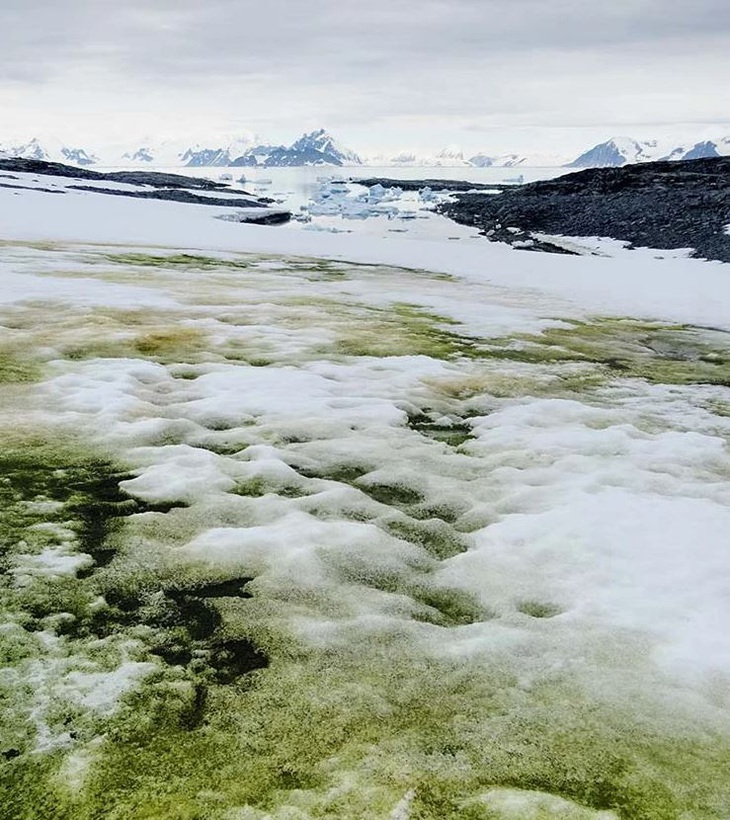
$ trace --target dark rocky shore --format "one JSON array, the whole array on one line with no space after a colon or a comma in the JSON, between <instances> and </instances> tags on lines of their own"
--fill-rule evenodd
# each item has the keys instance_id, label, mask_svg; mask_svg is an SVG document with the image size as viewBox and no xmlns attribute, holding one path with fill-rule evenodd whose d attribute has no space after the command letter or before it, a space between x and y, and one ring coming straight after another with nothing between
<instances>
[{"instance_id":1,"label":"dark rocky shore","mask_svg":"<svg viewBox=\"0 0 730 820\"><path fill-rule=\"evenodd\" d=\"M436 192L464 192L474 190L502 190L515 186L503 183L491 184L477 183L466 181L435 179L409 180L386 178L350 178L350 182L370 187L379 184L386 188L397 187L404 191L417 191L427 187Z\"/></svg>"},{"instance_id":2,"label":"dark rocky shore","mask_svg":"<svg viewBox=\"0 0 730 820\"><path fill-rule=\"evenodd\" d=\"M97 172L83 168L38 160L18 158L0 159L0 171L20 173L28 173L94 181L106 181L158 187L185 189L196 189L212 191L228 189L227 185L207 179L184 176L186 175L141 171Z\"/></svg>"},{"instance_id":3,"label":"dark rocky shore","mask_svg":"<svg viewBox=\"0 0 730 820\"><path fill-rule=\"evenodd\" d=\"M288 222L292 216L289 211L269 208L272 199L257 197L244 191L231 190L229 185L211 180L176 174L140 171L126 171L103 173L58 163L18 158L0 159L0 187L23 189L29 188L15 174L28 173L44 176L67 178L90 183L109 182L138 186L140 190L107 188L97 185L68 185L69 189L86 191L113 196L178 202L178 203L252 209L262 209L260 214L247 214L236 221L256 224L273 225ZM34 188L48 193L63 194L64 190L44 188Z\"/></svg>"},{"instance_id":4,"label":"dark rocky shore","mask_svg":"<svg viewBox=\"0 0 730 820\"><path fill-rule=\"evenodd\" d=\"M629 242L631 246L664 249L693 248L696 257L730 262L730 237L725 230L730 221L730 157L671 162L657 162L613 168L589 169L550 180L503 188L500 194L468 193L458 186L450 188L455 194L455 201L441 204L439 211L459 223L477 227L493 241L504 241L521 248L566 253L565 249L546 241L535 241L531 233L580 237L601 236ZM421 188L430 183L422 180Z\"/></svg>"}]
</instances>

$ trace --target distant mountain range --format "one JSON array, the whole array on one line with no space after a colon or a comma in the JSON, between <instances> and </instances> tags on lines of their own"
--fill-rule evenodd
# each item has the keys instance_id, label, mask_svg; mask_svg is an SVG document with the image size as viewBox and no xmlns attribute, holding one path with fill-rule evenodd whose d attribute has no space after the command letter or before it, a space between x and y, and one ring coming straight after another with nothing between
<instances>
[{"instance_id":1,"label":"distant mountain range","mask_svg":"<svg viewBox=\"0 0 730 820\"><path fill-rule=\"evenodd\" d=\"M78 147L69 147L55 140L40 140L35 138L25 143L13 145L0 145L0 158L17 157L82 165L172 167L178 166L197 167L248 167L333 166L358 165L363 162L356 153L341 145L324 128L303 135L289 146L254 144L248 139L233 140L223 145L185 145L175 141L151 142L116 151L96 152Z\"/></svg>"},{"instance_id":2,"label":"distant mountain range","mask_svg":"<svg viewBox=\"0 0 730 820\"><path fill-rule=\"evenodd\" d=\"M665 160L670 161L709 158L730 155L730 137L723 137L716 140L706 140L690 145L670 145L656 141L646 141L640 142L630 138L624 137L611 139L595 146L583 153L567 165L574 168L605 167L616 167L628 164Z\"/></svg>"},{"instance_id":3,"label":"distant mountain range","mask_svg":"<svg viewBox=\"0 0 730 820\"><path fill-rule=\"evenodd\" d=\"M169 167L243 167L352 166L359 165L401 167L567 167L574 168L609 167L660 160L694 159L730 155L730 136L679 145L656 141L639 141L626 137L615 137L588 149L572 160L568 157L535 153L525 154L510 153L497 155L480 153L467 158L459 147L450 146L432 155L421 155L407 151L391 156L375 156L365 159L339 143L324 128L304 134L289 146L260 143L252 136L227 140L221 144L186 144L181 141L149 142L112 151L96 151L86 147L68 145L56 140L35 138L21 144L0 144L0 158L19 157L79 165Z\"/></svg>"},{"instance_id":4,"label":"distant mountain range","mask_svg":"<svg viewBox=\"0 0 730 820\"><path fill-rule=\"evenodd\" d=\"M0 144L0 158L21 157L27 159L62 162L82 166L94 165L99 161L96 155L79 147L70 147L54 140L44 140L42 144L36 137L26 143L12 146Z\"/></svg>"}]
</instances>

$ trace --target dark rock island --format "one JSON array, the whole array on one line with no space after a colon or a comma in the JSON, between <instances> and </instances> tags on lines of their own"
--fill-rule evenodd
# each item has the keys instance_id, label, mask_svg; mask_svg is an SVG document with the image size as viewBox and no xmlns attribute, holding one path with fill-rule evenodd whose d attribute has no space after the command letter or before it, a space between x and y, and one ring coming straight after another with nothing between
<instances>
[{"instance_id":1,"label":"dark rock island","mask_svg":"<svg viewBox=\"0 0 730 820\"><path fill-rule=\"evenodd\" d=\"M635 164L617 168L595 168L569 174L552 180L507 187L494 194L454 191L454 201L441 204L437 210L459 223L477 227L493 241L503 241L524 249L569 252L548 240L535 240L532 233L573 237L609 237L627 242L632 246L662 249L693 248L695 257L730 262L730 235L725 231L730 222L730 157Z\"/></svg>"}]
</instances>

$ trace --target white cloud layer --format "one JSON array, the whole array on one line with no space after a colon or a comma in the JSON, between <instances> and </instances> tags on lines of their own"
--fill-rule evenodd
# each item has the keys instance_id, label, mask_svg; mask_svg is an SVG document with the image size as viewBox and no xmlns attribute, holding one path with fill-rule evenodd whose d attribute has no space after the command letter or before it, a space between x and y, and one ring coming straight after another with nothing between
<instances>
[{"instance_id":1,"label":"white cloud layer","mask_svg":"<svg viewBox=\"0 0 730 820\"><path fill-rule=\"evenodd\" d=\"M580 145L594 138L632 130L641 136L670 131L699 135L730 131L730 93L727 82L727 55L730 48L730 5L724 0L619 0L609 3L592 0L371 0L367 3L322 0L300 3L289 0L169 0L112 2L108 0L4 0L0 33L0 96L7 134L53 132L71 139L117 140L121 134L209 134L252 129L275 139L289 140L304 128L326 125L360 150L431 147L458 140L474 150L539 147L547 142Z\"/></svg>"}]
</instances>

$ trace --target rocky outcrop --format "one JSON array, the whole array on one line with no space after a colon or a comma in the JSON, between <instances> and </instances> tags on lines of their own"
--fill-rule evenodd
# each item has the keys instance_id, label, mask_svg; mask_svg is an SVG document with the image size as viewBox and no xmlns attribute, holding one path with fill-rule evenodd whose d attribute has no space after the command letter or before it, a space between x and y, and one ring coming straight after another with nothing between
<instances>
[{"instance_id":1,"label":"rocky outcrop","mask_svg":"<svg viewBox=\"0 0 730 820\"><path fill-rule=\"evenodd\" d=\"M147 185L158 187L212 190L227 190L228 186L220 182L177 174L140 171L123 171L103 173L61 164L32 159L14 158L10 159L0 159L0 170L17 173L28 173L86 180L120 182L135 185Z\"/></svg>"},{"instance_id":2,"label":"rocky outcrop","mask_svg":"<svg viewBox=\"0 0 730 820\"><path fill-rule=\"evenodd\" d=\"M272 209L268 207L271 200L254 196L244 191L231 189L227 184L206 179L174 174L139 171L127 171L104 173L38 160L17 158L13 159L0 159L0 171L11 172L3 175L13 179L13 183L0 183L0 187L38 190L48 193L61 194L75 190L104 195L140 199L148 199L209 206L244 209L234 217L233 221L267 225L280 224L291 220L291 213L283 209ZM67 184L64 188L50 189L22 183L22 179L12 175L25 173L37 176L58 177L76 180L78 184ZM102 186L103 182L125 183L128 188L113 188Z\"/></svg>"},{"instance_id":3,"label":"rocky outcrop","mask_svg":"<svg viewBox=\"0 0 730 820\"><path fill-rule=\"evenodd\" d=\"M451 180L435 179L409 180L375 177L371 178L351 178L350 182L369 187L379 184L386 188L399 188L404 191L417 191L429 187L432 191L445 192L451 192L488 189L493 190L500 190L508 186L501 184L490 184Z\"/></svg>"},{"instance_id":4,"label":"rocky outcrop","mask_svg":"<svg viewBox=\"0 0 730 820\"><path fill-rule=\"evenodd\" d=\"M440 212L462 224L479 227L492 241L504 241L517 246L543 250L565 250L534 242L531 233L579 237L609 237L627 242L631 245L663 249L693 248L696 256L730 263L730 238L725 229L730 222L730 156L684 161L647 163L616 168L593 168L553 179L505 189L496 195L457 193L455 201L439 205Z\"/></svg>"}]
</instances>

